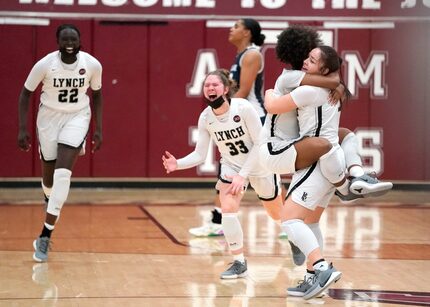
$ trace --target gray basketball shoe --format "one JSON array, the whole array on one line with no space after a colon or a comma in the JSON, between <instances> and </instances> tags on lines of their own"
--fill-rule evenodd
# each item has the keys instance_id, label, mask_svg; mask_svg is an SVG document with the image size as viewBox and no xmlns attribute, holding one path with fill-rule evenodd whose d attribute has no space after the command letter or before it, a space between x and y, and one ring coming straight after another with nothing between
<instances>
[{"instance_id":1,"label":"gray basketball shoe","mask_svg":"<svg viewBox=\"0 0 430 307\"><path fill-rule=\"evenodd\" d=\"M306 274L303 280L299 281L296 287L291 287L287 288L287 293L289 296L296 297L303 297L306 291L307 291L311 288L315 281L315 275L314 275L310 277L306 278ZM324 297L326 293L322 292L320 294L315 297L319 298Z\"/></svg>"},{"instance_id":2,"label":"gray basketball shoe","mask_svg":"<svg viewBox=\"0 0 430 307\"><path fill-rule=\"evenodd\" d=\"M287 294L290 296L299 297L303 297L307 290L308 291L310 289L313 284L315 279L315 275L314 275L310 277L306 278L306 275L305 275L303 280L300 280L297 285L296 287L291 287L287 288Z\"/></svg>"},{"instance_id":3,"label":"gray basketball shoe","mask_svg":"<svg viewBox=\"0 0 430 307\"><path fill-rule=\"evenodd\" d=\"M382 182L377 179L375 174L365 174L355 178L351 180L351 184L349 189L353 194L357 195L361 195L364 197L373 197L380 196L386 193L393 188L393 184L390 182Z\"/></svg>"},{"instance_id":4,"label":"gray basketball shoe","mask_svg":"<svg viewBox=\"0 0 430 307\"><path fill-rule=\"evenodd\" d=\"M33 255L33 259L38 262L43 262L47 261L48 257L48 252L50 248L50 238L46 237L40 237L33 241L33 246L35 250L35 252Z\"/></svg>"},{"instance_id":5,"label":"gray basketball shoe","mask_svg":"<svg viewBox=\"0 0 430 307\"><path fill-rule=\"evenodd\" d=\"M237 260L235 260L232 264L226 271L221 274L220 278L223 279L236 279L242 277L246 277L247 275L247 264L246 259L244 263L243 263Z\"/></svg>"},{"instance_id":6,"label":"gray basketball shoe","mask_svg":"<svg viewBox=\"0 0 430 307\"><path fill-rule=\"evenodd\" d=\"M311 287L305 292L303 298L307 300L317 297L326 289L333 283L338 281L341 277L342 273L336 270L330 262L328 269L324 271L318 270L315 271L315 280Z\"/></svg>"}]
</instances>

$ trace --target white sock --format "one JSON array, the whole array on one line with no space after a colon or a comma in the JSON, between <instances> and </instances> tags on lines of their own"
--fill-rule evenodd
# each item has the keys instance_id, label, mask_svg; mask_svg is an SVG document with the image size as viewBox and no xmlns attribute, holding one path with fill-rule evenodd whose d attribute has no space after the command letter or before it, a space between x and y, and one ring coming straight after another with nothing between
<instances>
[{"instance_id":1,"label":"white sock","mask_svg":"<svg viewBox=\"0 0 430 307\"><path fill-rule=\"evenodd\" d=\"M348 169L349 175L355 178L359 177L365 174L364 170L363 170L362 166L358 165L353 165Z\"/></svg>"},{"instance_id":2,"label":"white sock","mask_svg":"<svg viewBox=\"0 0 430 307\"><path fill-rule=\"evenodd\" d=\"M336 187L336 188L340 193L344 195L348 195L349 193L349 185L350 181L349 180L345 180L345 182L340 186Z\"/></svg>"},{"instance_id":3,"label":"white sock","mask_svg":"<svg viewBox=\"0 0 430 307\"><path fill-rule=\"evenodd\" d=\"M324 271L328 269L328 263L324 260L317 263L318 264L313 265L314 270Z\"/></svg>"},{"instance_id":4,"label":"white sock","mask_svg":"<svg viewBox=\"0 0 430 307\"><path fill-rule=\"evenodd\" d=\"M239 253L241 254L233 255L233 259L242 262L240 263L245 263L245 259L243 253Z\"/></svg>"},{"instance_id":5,"label":"white sock","mask_svg":"<svg viewBox=\"0 0 430 307\"><path fill-rule=\"evenodd\" d=\"M56 225L51 225L45 222L44 225L48 230L53 230L55 226Z\"/></svg>"}]
</instances>

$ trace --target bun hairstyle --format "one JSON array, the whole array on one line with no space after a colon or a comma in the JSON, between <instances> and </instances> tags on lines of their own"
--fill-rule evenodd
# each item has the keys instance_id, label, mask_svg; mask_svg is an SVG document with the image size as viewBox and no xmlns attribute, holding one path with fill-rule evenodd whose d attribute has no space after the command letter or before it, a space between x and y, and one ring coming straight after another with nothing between
<instances>
[{"instance_id":1,"label":"bun hairstyle","mask_svg":"<svg viewBox=\"0 0 430 307\"><path fill-rule=\"evenodd\" d=\"M222 68L221 68L214 71L208 73L205 79L205 81L207 77L211 75L214 75L219 77L224 86L229 88L229 90L226 95L226 96L229 101L231 97L236 93L237 89L237 85L236 81L232 80L230 77L230 71L226 69Z\"/></svg>"},{"instance_id":2,"label":"bun hairstyle","mask_svg":"<svg viewBox=\"0 0 430 307\"><path fill-rule=\"evenodd\" d=\"M261 33L261 27L259 23L259 22L254 19L248 18L244 18L246 19L242 19L244 25L246 29L250 30L251 34L251 43L253 43L258 46L264 45L263 44L265 39L265 35Z\"/></svg>"}]
</instances>

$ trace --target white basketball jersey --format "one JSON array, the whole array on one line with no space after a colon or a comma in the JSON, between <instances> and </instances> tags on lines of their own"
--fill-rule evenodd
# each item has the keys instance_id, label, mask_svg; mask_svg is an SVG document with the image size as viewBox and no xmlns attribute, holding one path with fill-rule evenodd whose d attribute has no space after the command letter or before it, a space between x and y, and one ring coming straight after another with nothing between
<instances>
[{"instance_id":1,"label":"white basketball jersey","mask_svg":"<svg viewBox=\"0 0 430 307\"><path fill-rule=\"evenodd\" d=\"M278 145L281 146L285 146L285 144L277 144L278 141L294 140L299 137L299 130L296 110L281 114L268 114L260 137L262 143L266 143L273 142L273 147L276 151ZM284 69L282 73L278 78L275 84L274 91L276 95L285 95L289 93L294 89L299 86L305 74L304 72L300 71Z\"/></svg>"},{"instance_id":2,"label":"white basketball jersey","mask_svg":"<svg viewBox=\"0 0 430 307\"><path fill-rule=\"evenodd\" d=\"M339 139L338 136L338 131L340 119L339 101L336 105L333 105L328 102L329 90L324 88L309 86L301 86L291 92L291 96L298 107L298 118L300 134L300 137L309 136L318 136L326 138L333 144L337 144Z\"/></svg>"},{"instance_id":3,"label":"white basketball jersey","mask_svg":"<svg viewBox=\"0 0 430 307\"><path fill-rule=\"evenodd\" d=\"M75 112L89 106L89 98L86 93L89 86L94 90L99 90L101 86L102 67L98 60L89 54L81 51L77 55L77 61L72 64L66 64L61 61L61 55L58 50L47 55L35 64L28 77L24 85L29 91L34 91L41 81L43 83L41 97L41 103L52 109L65 112Z\"/></svg>"},{"instance_id":4,"label":"white basketball jersey","mask_svg":"<svg viewBox=\"0 0 430 307\"><path fill-rule=\"evenodd\" d=\"M237 169L241 169L247 161L254 146L258 146L258 139L261 128L261 124L257 112L247 100L240 98L232 98L229 111L221 116L216 116L209 106L202 113L202 118L205 122L206 128L212 139L216 144L221 155L221 163L225 163L230 165ZM249 174L251 176L258 176L267 172L257 167L257 169L252 169ZM250 157L257 159L257 153L255 150L255 157Z\"/></svg>"}]
</instances>

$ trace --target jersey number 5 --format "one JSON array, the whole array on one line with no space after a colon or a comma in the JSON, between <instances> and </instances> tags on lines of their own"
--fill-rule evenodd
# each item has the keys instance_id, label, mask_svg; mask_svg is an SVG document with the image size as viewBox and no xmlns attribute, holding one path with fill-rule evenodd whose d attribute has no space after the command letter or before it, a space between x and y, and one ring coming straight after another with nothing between
<instances>
[{"instance_id":1,"label":"jersey number 5","mask_svg":"<svg viewBox=\"0 0 430 307\"><path fill-rule=\"evenodd\" d=\"M77 97L78 95L78 89L76 88L74 88L70 90L61 90L59 91L58 100L61 103L77 103L78 101Z\"/></svg>"},{"instance_id":2,"label":"jersey number 5","mask_svg":"<svg viewBox=\"0 0 430 307\"><path fill-rule=\"evenodd\" d=\"M239 154L239 152L244 153L248 153L249 151L248 149L242 140L238 141L234 143L229 142L224 144L229 147L230 151L230 155L234 156Z\"/></svg>"}]
</instances>

